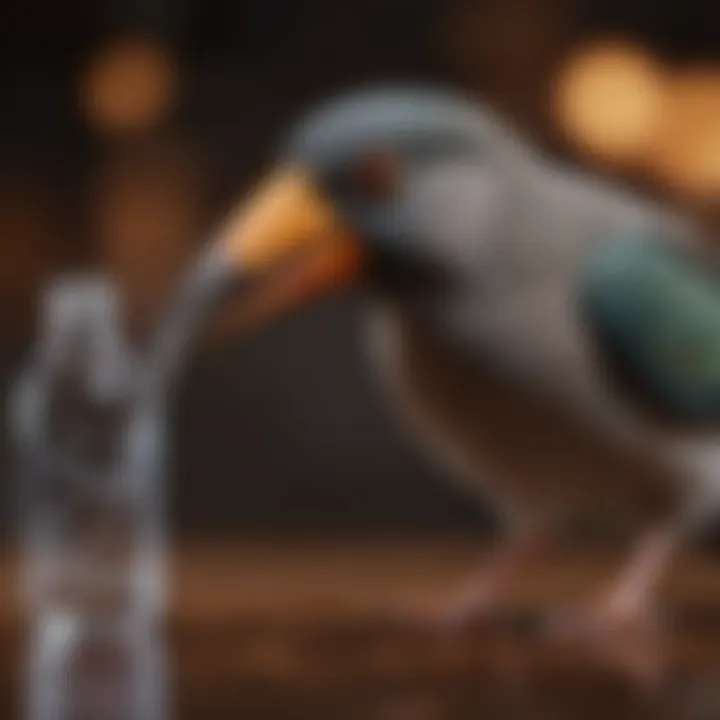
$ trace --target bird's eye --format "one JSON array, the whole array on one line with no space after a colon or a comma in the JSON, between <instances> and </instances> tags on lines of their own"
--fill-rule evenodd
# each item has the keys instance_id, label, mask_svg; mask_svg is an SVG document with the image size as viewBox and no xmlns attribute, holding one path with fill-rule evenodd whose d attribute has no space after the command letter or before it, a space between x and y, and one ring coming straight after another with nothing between
<instances>
[{"instance_id":1,"label":"bird's eye","mask_svg":"<svg viewBox=\"0 0 720 720\"><path fill-rule=\"evenodd\" d=\"M361 197L372 202L384 202L393 198L398 191L403 181L404 173L404 168L402 160L397 154L386 150L374 150L364 154L357 161L352 169L352 185L355 192Z\"/></svg>"}]
</instances>

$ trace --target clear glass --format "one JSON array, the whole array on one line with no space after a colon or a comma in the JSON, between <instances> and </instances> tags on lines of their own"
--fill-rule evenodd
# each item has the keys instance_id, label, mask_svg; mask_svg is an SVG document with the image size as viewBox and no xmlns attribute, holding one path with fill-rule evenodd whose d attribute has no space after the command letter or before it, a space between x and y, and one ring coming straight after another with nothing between
<instances>
[{"instance_id":1,"label":"clear glass","mask_svg":"<svg viewBox=\"0 0 720 720\"><path fill-rule=\"evenodd\" d=\"M44 296L43 323L32 361L16 389L12 418L19 452L22 535L24 540L27 602L30 612L27 664L26 717L30 720L154 720L165 718L165 658L161 618L164 582L164 520L161 494L164 409L139 397L140 381L137 364L124 333L118 300L110 284L96 277L71 277L55 283Z\"/></svg>"}]
</instances>

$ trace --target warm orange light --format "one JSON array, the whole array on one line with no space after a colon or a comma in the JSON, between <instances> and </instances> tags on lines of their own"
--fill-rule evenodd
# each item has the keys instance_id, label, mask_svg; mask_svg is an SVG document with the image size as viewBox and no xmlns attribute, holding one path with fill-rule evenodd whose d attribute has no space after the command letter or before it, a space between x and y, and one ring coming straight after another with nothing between
<instances>
[{"instance_id":1,"label":"warm orange light","mask_svg":"<svg viewBox=\"0 0 720 720\"><path fill-rule=\"evenodd\" d=\"M21 191L0 194L0 247L2 247L3 261L0 265L0 294L5 295L21 294L33 284L47 268L50 226L45 208L29 195Z\"/></svg>"},{"instance_id":2,"label":"warm orange light","mask_svg":"<svg viewBox=\"0 0 720 720\"><path fill-rule=\"evenodd\" d=\"M718 196L720 192L720 67L716 68L698 68L681 72L668 79L667 95L668 100L661 127L648 161L651 169L665 182L681 192L699 196Z\"/></svg>"},{"instance_id":3,"label":"warm orange light","mask_svg":"<svg viewBox=\"0 0 720 720\"><path fill-rule=\"evenodd\" d=\"M197 174L191 154L181 146L150 153L146 149L138 156L127 156L104 168L95 181L91 217L93 234L96 239L99 263L111 274L122 289L131 313L140 312L150 317L160 307L174 287L180 274L194 251L194 245L200 230L203 197L199 191Z\"/></svg>"},{"instance_id":4,"label":"warm orange light","mask_svg":"<svg viewBox=\"0 0 720 720\"><path fill-rule=\"evenodd\" d=\"M558 119L567 136L583 150L606 162L617 163L631 163L641 158L655 136L663 105L663 90L662 73L650 56L639 47L631 43L606 41L596 43L583 49L568 59L557 81L555 103Z\"/></svg>"},{"instance_id":5,"label":"warm orange light","mask_svg":"<svg viewBox=\"0 0 720 720\"><path fill-rule=\"evenodd\" d=\"M52 249L57 243L52 220L42 199L24 188L4 187L0 188L0 247L2 251L2 261L0 265L0 337L4 340L18 332L25 332L35 305L33 300L42 284L53 271L54 261Z\"/></svg>"},{"instance_id":6,"label":"warm orange light","mask_svg":"<svg viewBox=\"0 0 720 720\"><path fill-rule=\"evenodd\" d=\"M122 40L107 47L91 61L81 82L79 99L82 112L96 128L105 132L122 133L146 129L154 125L170 107L176 95L178 83L178 75L174 60L166 48L141 40Z\"/></svg>"}]
</instances>

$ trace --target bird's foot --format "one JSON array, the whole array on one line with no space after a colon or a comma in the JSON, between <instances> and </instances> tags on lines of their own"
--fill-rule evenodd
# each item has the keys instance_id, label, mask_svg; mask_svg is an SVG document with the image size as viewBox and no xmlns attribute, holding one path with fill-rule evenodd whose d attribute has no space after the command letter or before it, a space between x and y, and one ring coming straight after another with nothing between
<instances>
[{"instance_id":1,"label":"bird's foot","mask_svg":"<svg viewBox=\"0 0 720 720\"><path fill-rule=\"evenodd\" d=\"M610 592L584 611L570 616L560 623L560 636L591 651L600 660L621 671L650 696L657 696L665 675L661 625L653 605L654 591L677 541L675 527L658 526L643 535Z\"/></svg>"},{"instance_id":2,"label":"bird's foot","mask_svg":"<svg viewBox=\"0 0 720 720\"><path fill-rule=\"evenodd\" d=\"M412 625L421 630L449 634L471 630L487 629L494 626L506 608L505 588L495 587L494 583L489 582L480 586L466 588L455 596L431 606L410 610L407 615Z\"/></svg>"},{"instance_id":3,"label":"bird's foot","mask_svg":"<svg viewBox=\"0 0 720 720\"><path fill-rule=\"evenodd\" d=\"M505 587L496 587L491 581L484 585L469 589L453 598L442 608L441 621L443 626L452 631L459 631L469 628L487 628L496 624L508 609L508 594Z\"/></svg>"},{"instance_id":4,"label":"bird's foot","mask_svg":"<svg viewBox=\"0 0 720 720\"><path fill-rule=\"evenodd\" d=\"M487 561L479 571L472 575L450 599L436 606L411 613L418 627L445 632L453 632L492 627L507 609L509 597L517 580L542 554L545 546L542 533L535 529L530 529L498 548L497 552Z\"/></svg>"},{"instance_id":5,"label":"bird's foot","mask_svg":"<svg viewBox=\"0 0 720 720\"><path fill-rule=\"evenodd\" d=\"M658 616L646 603L627 603L619 596L612 596L577 612L570 613L553 626L555 639L590 653L607 668L619 672L628 679L642 692L650 697L657 696L665 676L662 642L662 631Z\"/></svg>"}]
</instances>

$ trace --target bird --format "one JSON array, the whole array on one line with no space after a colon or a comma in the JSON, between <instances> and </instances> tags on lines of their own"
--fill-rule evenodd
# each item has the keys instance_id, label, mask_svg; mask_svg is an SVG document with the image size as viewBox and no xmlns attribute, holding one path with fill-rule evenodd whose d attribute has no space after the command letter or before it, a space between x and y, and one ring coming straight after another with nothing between
<instances>
[{"instance_id":1,"label":"bird","mask_svg":"<svg viewBox=\"0 0 720 720\"><path fill-rule=\"evenodd\" d=\"M489 503L504 521L505 539L493 557L436 613L448 626L461 627L495 612L564 522L596 518L632 533L635 542L617 576L568 626L587 647L644 682L658 675L653 611L663 574L684 538L720 506L720 447L716 430L720 416L720 287L715 262L702 232L666 206L547 156L486 105L450 89L419 86L364 87L324 102L304 116L279 144L277 168L229 214L202 261L202 288L219 287L230 280L241 286L240 318L249 325L348 281L359 283L366 307L368 360L401 424L463 489Z\"/></svg>"}]
</instances>

